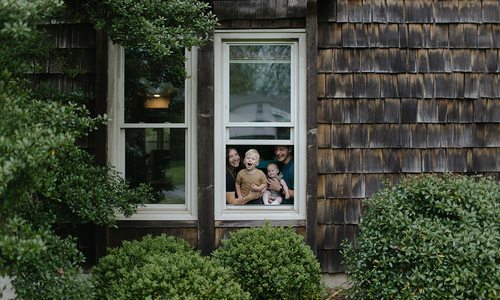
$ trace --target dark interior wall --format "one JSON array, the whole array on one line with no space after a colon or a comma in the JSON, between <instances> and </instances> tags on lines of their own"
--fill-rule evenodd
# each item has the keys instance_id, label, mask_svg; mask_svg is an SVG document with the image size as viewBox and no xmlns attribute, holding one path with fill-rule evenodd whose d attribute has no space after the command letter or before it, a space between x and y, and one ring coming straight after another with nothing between
<instances>
[{"instance_id":1,"label":"dark interior wall","mask_svg":"<svg viewBox=\"0 0 500 300\"><path fill-rule=\"evenodd\" d=\"M335 1L318 1L318 57L317 61L318 125L318 224L317 228L318 254L324 272L334 273L343 271L340 254L340 243L344 239L355 241L363 200L381 188L385 180L396 184L404 176L423 173L453 172L471 174L481 173L500 177L500 3L495 0L462 1L414 0L410 1L390 0L339 0Z\"/></svg>"}]
</instances>

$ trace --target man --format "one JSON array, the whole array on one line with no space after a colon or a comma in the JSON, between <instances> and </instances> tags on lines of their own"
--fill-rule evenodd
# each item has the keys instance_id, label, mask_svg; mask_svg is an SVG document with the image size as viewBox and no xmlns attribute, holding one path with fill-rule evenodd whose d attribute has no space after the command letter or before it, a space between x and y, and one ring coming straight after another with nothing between
<instances>
[{"instance_id":1,"label":"man","mask_svg":"<svg viewBox=\"0 0 500 300\"><path fill-rule=\"evenodd\" d=\"M284 179L289 189L290 199L283 199L282 204L293 204L294 190L294 170L293 147L291 146L280 145L275 147L275 154L276 158L280 164L281 171ZM283 187L277 179L268 179L267 181L269 189L283 193Z\"/></svg>"}]
</instances>

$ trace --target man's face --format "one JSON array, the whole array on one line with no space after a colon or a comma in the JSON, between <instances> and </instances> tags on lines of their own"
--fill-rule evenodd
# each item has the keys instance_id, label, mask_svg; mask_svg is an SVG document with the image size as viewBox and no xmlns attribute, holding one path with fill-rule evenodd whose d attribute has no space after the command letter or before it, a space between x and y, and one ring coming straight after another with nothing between
<instances>
[{"instance_id":1,"label":"man's face","mask_svg":"<svg viewBox=\"0 0 500 300\"><path fill-rule=\"evenodd\" d=\"M278 161L282 162L286 162L290 154L290 150L288 147L282 146L276 146L275 149L275 155Z\"/></svg>"},{"instance_id":2,"label":"man's face","mask_svg":"<svg viewBox=\"0 0 500 300\"><path fill-rule=\"evenodd\" d=\"M246 169L251 170L255 168L258 165L259 161L256 154L247 154L244 160Z\"/></svg>"}]
</instances>

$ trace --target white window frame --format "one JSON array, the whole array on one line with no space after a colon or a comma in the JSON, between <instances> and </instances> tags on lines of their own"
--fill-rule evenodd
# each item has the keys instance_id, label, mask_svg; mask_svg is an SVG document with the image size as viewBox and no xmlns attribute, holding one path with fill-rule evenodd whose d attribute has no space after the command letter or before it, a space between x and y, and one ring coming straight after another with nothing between
<instances>
[{"instance_id":1,"label":"white window frame","mask_svg":"<svg viewBox=\"0 0 500 300\"><path fill-rule=\"evenodd\" d=\"M185 154L186 169L185 188L185 204L147 204L143 207L138 208L137 213L127 218L123 214L116 213L117 220L197 220L197 186L196 123L196 107L197 49L193 47L192 51L186 51L186 62L187 78L185 82L185 123L124 123L124 93L125 51L124 47L108 42L108 87L107 91L108 103L108 129L107 133L108 161L123 177L125 173L125 129L134 128L178 128L185 129L186 135L185 139L186 143Z\"/></svg>"},{"instance_id":2,"label":"white window frame","mask_svg":"<svg viewBox=\"0 0 500 300\"><path fill-rule=\"evenodd\" d=\"M214 136L215 140L214 147L214 165L224 167L216 167L214 176L215 210L214 214L215 220L221 221L228 220L304 220L306 216L306 180L307 176L306 157L306 147L307 143L306 134L306 42L305 29L285 29L283 30L219 30L214 33L214 75L215 87ZM292 46L291 67L292 72L291 101L291 122L264 123L269 127L291 127L291 140L229 140L227 125L242 127L254 125L246 123L229 123L228 109L229 105L229 56L228 45L243 43L255 43L288 44ZM294 206L285 205L271 206L244 206L230 205L226 204L225 176L226 152L226 146L231 145L294 145Z\"/></svg>"}]
</instances>

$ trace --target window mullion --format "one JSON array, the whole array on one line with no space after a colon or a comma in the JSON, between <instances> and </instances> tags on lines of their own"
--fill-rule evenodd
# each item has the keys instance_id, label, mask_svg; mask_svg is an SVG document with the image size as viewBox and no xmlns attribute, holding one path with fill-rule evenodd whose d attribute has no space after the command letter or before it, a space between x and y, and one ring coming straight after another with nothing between
<instances>
[{"instance_id":1,"label":"window mullion","mask_svg":"<svg viewBox=\"0 0 500 300\"><path fill-rule=\"evenodd\" d=\"M121 129L136 128L184 128L188 129L188 125L185 123L126 123L121 125Z\"/></svg>"}]
</instances>

